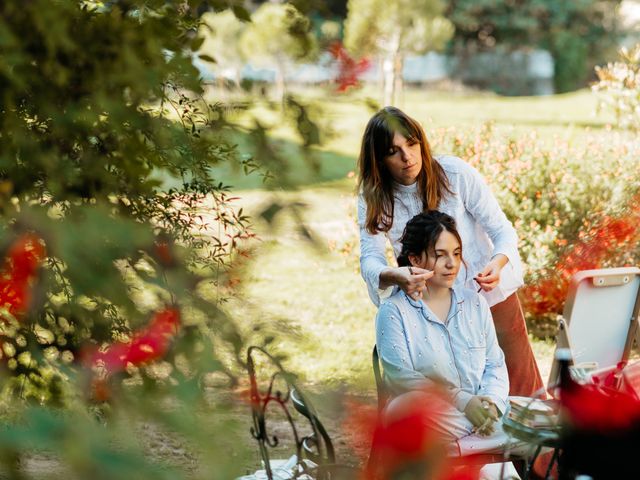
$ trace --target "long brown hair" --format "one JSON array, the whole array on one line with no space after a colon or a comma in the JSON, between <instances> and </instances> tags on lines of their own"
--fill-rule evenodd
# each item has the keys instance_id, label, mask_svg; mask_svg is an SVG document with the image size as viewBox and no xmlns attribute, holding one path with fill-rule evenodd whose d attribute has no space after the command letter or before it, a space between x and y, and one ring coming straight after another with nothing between
<instances>
[{"instance_id":1,"label":"long brown hair","mask_svg":"<svg viewBox=\"0 0 640 480\"><path fill-rule=\"evenodd\" d=\"M369 121L364 131L358 163L359 174L358 189L363 194L367 207L365 227L372 234L389 231L392 225L394 213L393 178L383 161L392 146L393 138L396 132L401 134L409 140L421 144L422 167L417 179L418 190L425 210L436 210L441 200L448 194L452 194L446 174L438 162L433 159L426 135L419 123L397 108L388 106L377 112Z\"/></svg>"}]
</instances>

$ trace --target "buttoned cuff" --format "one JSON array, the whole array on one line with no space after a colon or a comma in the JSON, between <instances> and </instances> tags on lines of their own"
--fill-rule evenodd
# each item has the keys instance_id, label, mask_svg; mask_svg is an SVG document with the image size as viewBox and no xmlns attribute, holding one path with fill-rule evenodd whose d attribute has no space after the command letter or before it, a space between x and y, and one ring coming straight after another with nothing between
<instances>
[{"instance_id":1,"label":"buttoned cuff","mask_svg":"<svg viewBox=\"0 0 640 480\"><path fill-rule=\"evenodd\" d=\"M391 296L395 291L395 286L391 285L384 289L379 288L380 282L380 276L386 271L391 270L391 267L387 266L379 270L377 275L377 279L376 292L380 300L381 301Z\"/></svg>"},{"instance_id":2,"label":"buttoned cuff","mask_svg":"<svg viewBox=\"0 0 640 480\"><path fill-rule=\"evenodd\" d=\"M384 300L388 298L394 293L395 293L396 288L392 285L384 289L377 289L377 293L380 300L380 301Z\"/></svg>"}]
</instances>

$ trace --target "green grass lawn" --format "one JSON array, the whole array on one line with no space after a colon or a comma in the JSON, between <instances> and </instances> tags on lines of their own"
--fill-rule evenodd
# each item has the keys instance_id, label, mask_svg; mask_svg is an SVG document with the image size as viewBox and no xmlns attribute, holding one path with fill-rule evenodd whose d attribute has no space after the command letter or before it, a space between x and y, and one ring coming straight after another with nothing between
<instances>
[{"instance_id":1,"label":"green grass lawn","mask_svg":"<svg viewBox=\"0 0 640 480\"><path fill-rule=\"evenodd\" d=\"M240 198L239 204L255 215L273 200L281 202L300 201L306 205L301 219L314 231L317 247L304 240L296 228L299 220L285 214L278 221L276 230L256 220L255 228L260 237L253 260L247 265L242 285L244 301L232 303L231 309L247 328L254 323L270 325L275 337L269 348L287 354L286 366L298 374L309 384L334 386L347 384L356 389L369 390L373 388L370 357L374 339L374 321L375 311L359 273L358 256L359 250L355 216L355 179L352 175L363 129L371 113L364 100L376 92L366 91L350 96L327 95L326 91L316 89L303 92L307 101L320 103L326 119L331 121L336 135L318 149L319 169L312 172L301 158L295 136L290 128L280 124L277 114L270 113L261 118L275 126L273 135L288 161L294 189L271 191L255 173L247 177L227 167L216 170L220 180L233 185ZM614 119L606 115L595 115L597 99L588 91L545 97L501 97L490 94L456 94L411 90L406 92L402 102L407 112L421 121L427 132L445 128L468 129L493 121L495 129L515 137L535 131L544 143L559 139L577 143L592 135L604 137L614 134L607 125ZM553 347L551 343L537 340L532 342L545 380L548 375ZM238 137L241 147L246 140Z\"/></svg>"}]
</instances>

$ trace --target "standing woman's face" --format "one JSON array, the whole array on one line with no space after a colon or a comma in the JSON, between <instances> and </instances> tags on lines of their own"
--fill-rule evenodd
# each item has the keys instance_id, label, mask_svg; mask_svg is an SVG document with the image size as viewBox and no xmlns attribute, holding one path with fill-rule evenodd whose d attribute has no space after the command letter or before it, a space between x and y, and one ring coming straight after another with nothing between
<instances>
[{"instance_id":1,"label":"standing woman's face","mask_svg":"<svg viewBox=\"0 0 640 480\"><path fill-rule=\"evenodd\" d=\"M403 185L410 185L415 182L422 168L422 155L420 143L413 140L409 140L401 134L396 132L392 140L392 146L383 161L395 181Z\"/></svg>"}]
</instances>

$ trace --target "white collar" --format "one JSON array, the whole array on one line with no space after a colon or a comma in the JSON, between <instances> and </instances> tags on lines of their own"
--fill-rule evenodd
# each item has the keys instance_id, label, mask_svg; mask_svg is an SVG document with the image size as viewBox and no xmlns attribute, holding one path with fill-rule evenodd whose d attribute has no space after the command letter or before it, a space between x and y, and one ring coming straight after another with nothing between
<instances>
[{"instance_id":1,"label":"white collar","mask_svg":"<svg viewBox=\"0 0 640 480\"><path fill-rule=\"evenodd\" d=\"M394 189L396 192L404 194L408 194L417 193L418 189L418 185L417 181L409 185L404 185L394 181L393 183Z\"/></svg>"}]
</instances>

